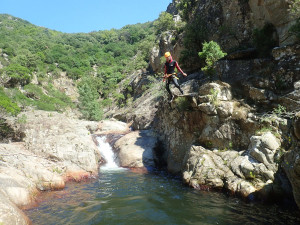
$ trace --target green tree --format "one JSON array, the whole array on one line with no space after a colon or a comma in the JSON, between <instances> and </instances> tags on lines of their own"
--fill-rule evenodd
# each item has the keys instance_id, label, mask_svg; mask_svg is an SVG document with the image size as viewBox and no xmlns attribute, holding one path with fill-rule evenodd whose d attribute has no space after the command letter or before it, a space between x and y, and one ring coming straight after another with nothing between
<instances>
[{"instance_id":1,"label":"green tree","mask_svg":"<svg viewBox=\"0 0 300 225\"><path fill-rule=\"evenodd\" d=\"M199 57L205 59L205 61L206 65L200 69L203 71L208 75L211 77L215 74L215 63L220 59L227 55L228 54L223 52L218 44L219 43L213 42L215 41L212 41L208 42L204 42L203 44L203 48L202 52L199 52Z\"/></svg>"},{"instance_id":2,"label":"green tree","mask_svg":"<svg viewBox=\"0 0 300 225\"><path fill-rule=\"evenodd\" d=\"M79 99L80 103L79 104L79 108L85 119L93 120L97 121L102 119L103 113L101 107L101 106L98 100L99 96L97 89L100 86L99 81L94 78L88 77L84 77L78 86L78 90L80 95Z\"/></svg>"},{"instance_id":3,"label":"green tree","mask_svg":"<svg viewBox=\"0 0 300 225\"><path fill-rule=\"evenodd\" d=\"M159 16L159 18L155 21L153 25L154 25L157 34L164 32L164 31L173 30L175 29L175 23L171 14L166 12L162 12Z\"/></svg>"},{"instance_id":4,"label":"green tree","mask_svg":"<svg viewBox=\"0 0 300 225\"><path fill-rule=\"evenodd\" d=\"M25 87L30 82L31 76L35 71L39 82L44 84L60 76L62 71L66 72L67 76L75 80L80 80L78 87L81 91L80 104L77 106L83 111L86 118L99 118L101 114L101 110L98 99L100 93L102 98L106 98L109 100L101 102L104 106L113 102L124 102L121 95L116 95L116 90L120 82L130 74L134 69L142 69L147 68L150 50L155 44L156 34L164 30L174 29L174 22L171 15L166 13L162 13L160 19L156 21L156 27L150 22L126 26L119 30L114 29L88 33L69 34L35 26L24 20L7 15L0 14L0 51L9 56L0 59L3 67L0 71L0 76L8 76L11 80L11 87L16 86L18 84L24 85L24 90L32 96L30 98L18 91L18 97L12 94L8 95L11 100L20 104L34 106L40 109L51 110L61 110L58 108L64 108L56 95L52 91L46 90L47 94L44 94L45 86L36 88L31 85ZM85 77L89 77L93 82L87 82ZM11 88L10 93L17 92ZM92 67L97 65L97 71ZM96 88L93 83L97 83ZM83 90L87 90L86 95ZM157 28L161 30L156 32Z\"/></svg>"}]
</instances>

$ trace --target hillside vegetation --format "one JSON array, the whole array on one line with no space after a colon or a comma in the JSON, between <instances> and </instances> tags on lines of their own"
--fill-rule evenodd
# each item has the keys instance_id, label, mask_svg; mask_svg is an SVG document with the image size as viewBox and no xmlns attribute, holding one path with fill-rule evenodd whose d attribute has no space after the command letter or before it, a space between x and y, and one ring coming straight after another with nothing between
<instances>
[{"instance_id":1,"label":"hillside vegetation","mask_svg":"<svg viewBox=\"0 0 300 225\"><path fill-rule=\"evenodd\" d=\"M52 80L61 76L61 72L65 72L68 77L76 81L80 96L78 106L86 119L96 120L101 119L101 107L125 97L116 91L117 84L127 76L130 72L147 67L150 50L155 44L156 34L163 31L162 21L158 21L126 26L118 30L109 30L87 33L68 34L33 25L26 21L3 13L0 17L0 57L0 84L6 88L0 88L1 99L0 106L3 113L17 114L23 106L34 106L39 109L48 110L64 111L67 107L75 107L71 100L53 87ZM38 84L31 84L34 75L37 79ZM99 97L104 100L99 102Z\"/></svg>"}]
</instances>

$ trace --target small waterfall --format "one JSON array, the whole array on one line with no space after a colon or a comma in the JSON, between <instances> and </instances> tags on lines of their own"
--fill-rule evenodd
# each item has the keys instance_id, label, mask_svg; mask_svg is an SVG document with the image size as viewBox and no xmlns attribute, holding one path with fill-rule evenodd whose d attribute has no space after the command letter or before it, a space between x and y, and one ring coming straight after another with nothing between
<instances>
[{"instance_id":1,"label":"small waterfall","mask_svg":"<svg viewBox=\"0 0 300 225\"><path fill-rule=\"evenodd\" d=\"M106 164L100 168L102 169L100 170L121 170L124 169L120 167L115 163L114 158L114 153L111 146L110 145L106 140L106 137L104 136L99 136L95 139L97 139L99 151L106 161Z\"/></svg>"}]
</instances>

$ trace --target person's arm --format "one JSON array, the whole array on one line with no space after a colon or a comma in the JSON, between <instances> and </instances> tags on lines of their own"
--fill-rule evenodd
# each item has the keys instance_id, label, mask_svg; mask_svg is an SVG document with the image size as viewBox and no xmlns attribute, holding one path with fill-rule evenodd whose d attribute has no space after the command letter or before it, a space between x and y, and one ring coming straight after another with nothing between
<instances>
[{"instance_id":1,"label":"person's arm","mask_svg":"<svg viewBox=\"0 0 300 225\"><path fill-rule=\"evenodd\" d=\"M175 65L178 71L184 75L182 76L187 76L187 74L183 72L181 68L179 66L177 60L175 64Z\"/></svg>"},{"instance_id":2,"label":"person's arm","mask_svg":"<svg viewBox=\"0 0 300 225\"><path fill-rule=\"evenodd\" d=\"M163 82L165 82L165 81L167 77L166 78L167 74L167 69L165 64L164 66L164 71Z\"/></svg>"}]
</instances>

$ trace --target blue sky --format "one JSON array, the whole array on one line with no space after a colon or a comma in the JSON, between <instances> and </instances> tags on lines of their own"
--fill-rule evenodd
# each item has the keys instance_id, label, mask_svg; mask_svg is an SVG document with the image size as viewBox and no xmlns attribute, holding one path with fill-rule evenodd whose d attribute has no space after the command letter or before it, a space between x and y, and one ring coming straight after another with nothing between
<instances>
[{"instance_id":1,"label":"blue sky","mask_svg":"<svg viewBox=\"0 0 300 225\"><path fill-rule=\"evenodd\" d=\"M28 21L33 24L55 30L69 33L97 31L102 30L108 30L114 28L119 29L124 26L130 24L143 23L157 19L161 12L166 11L167 7L173 0L152 0L148 1L138 0L1 0L0 7L0 14L5 13Z\"/></svg>"}]
</instances>

